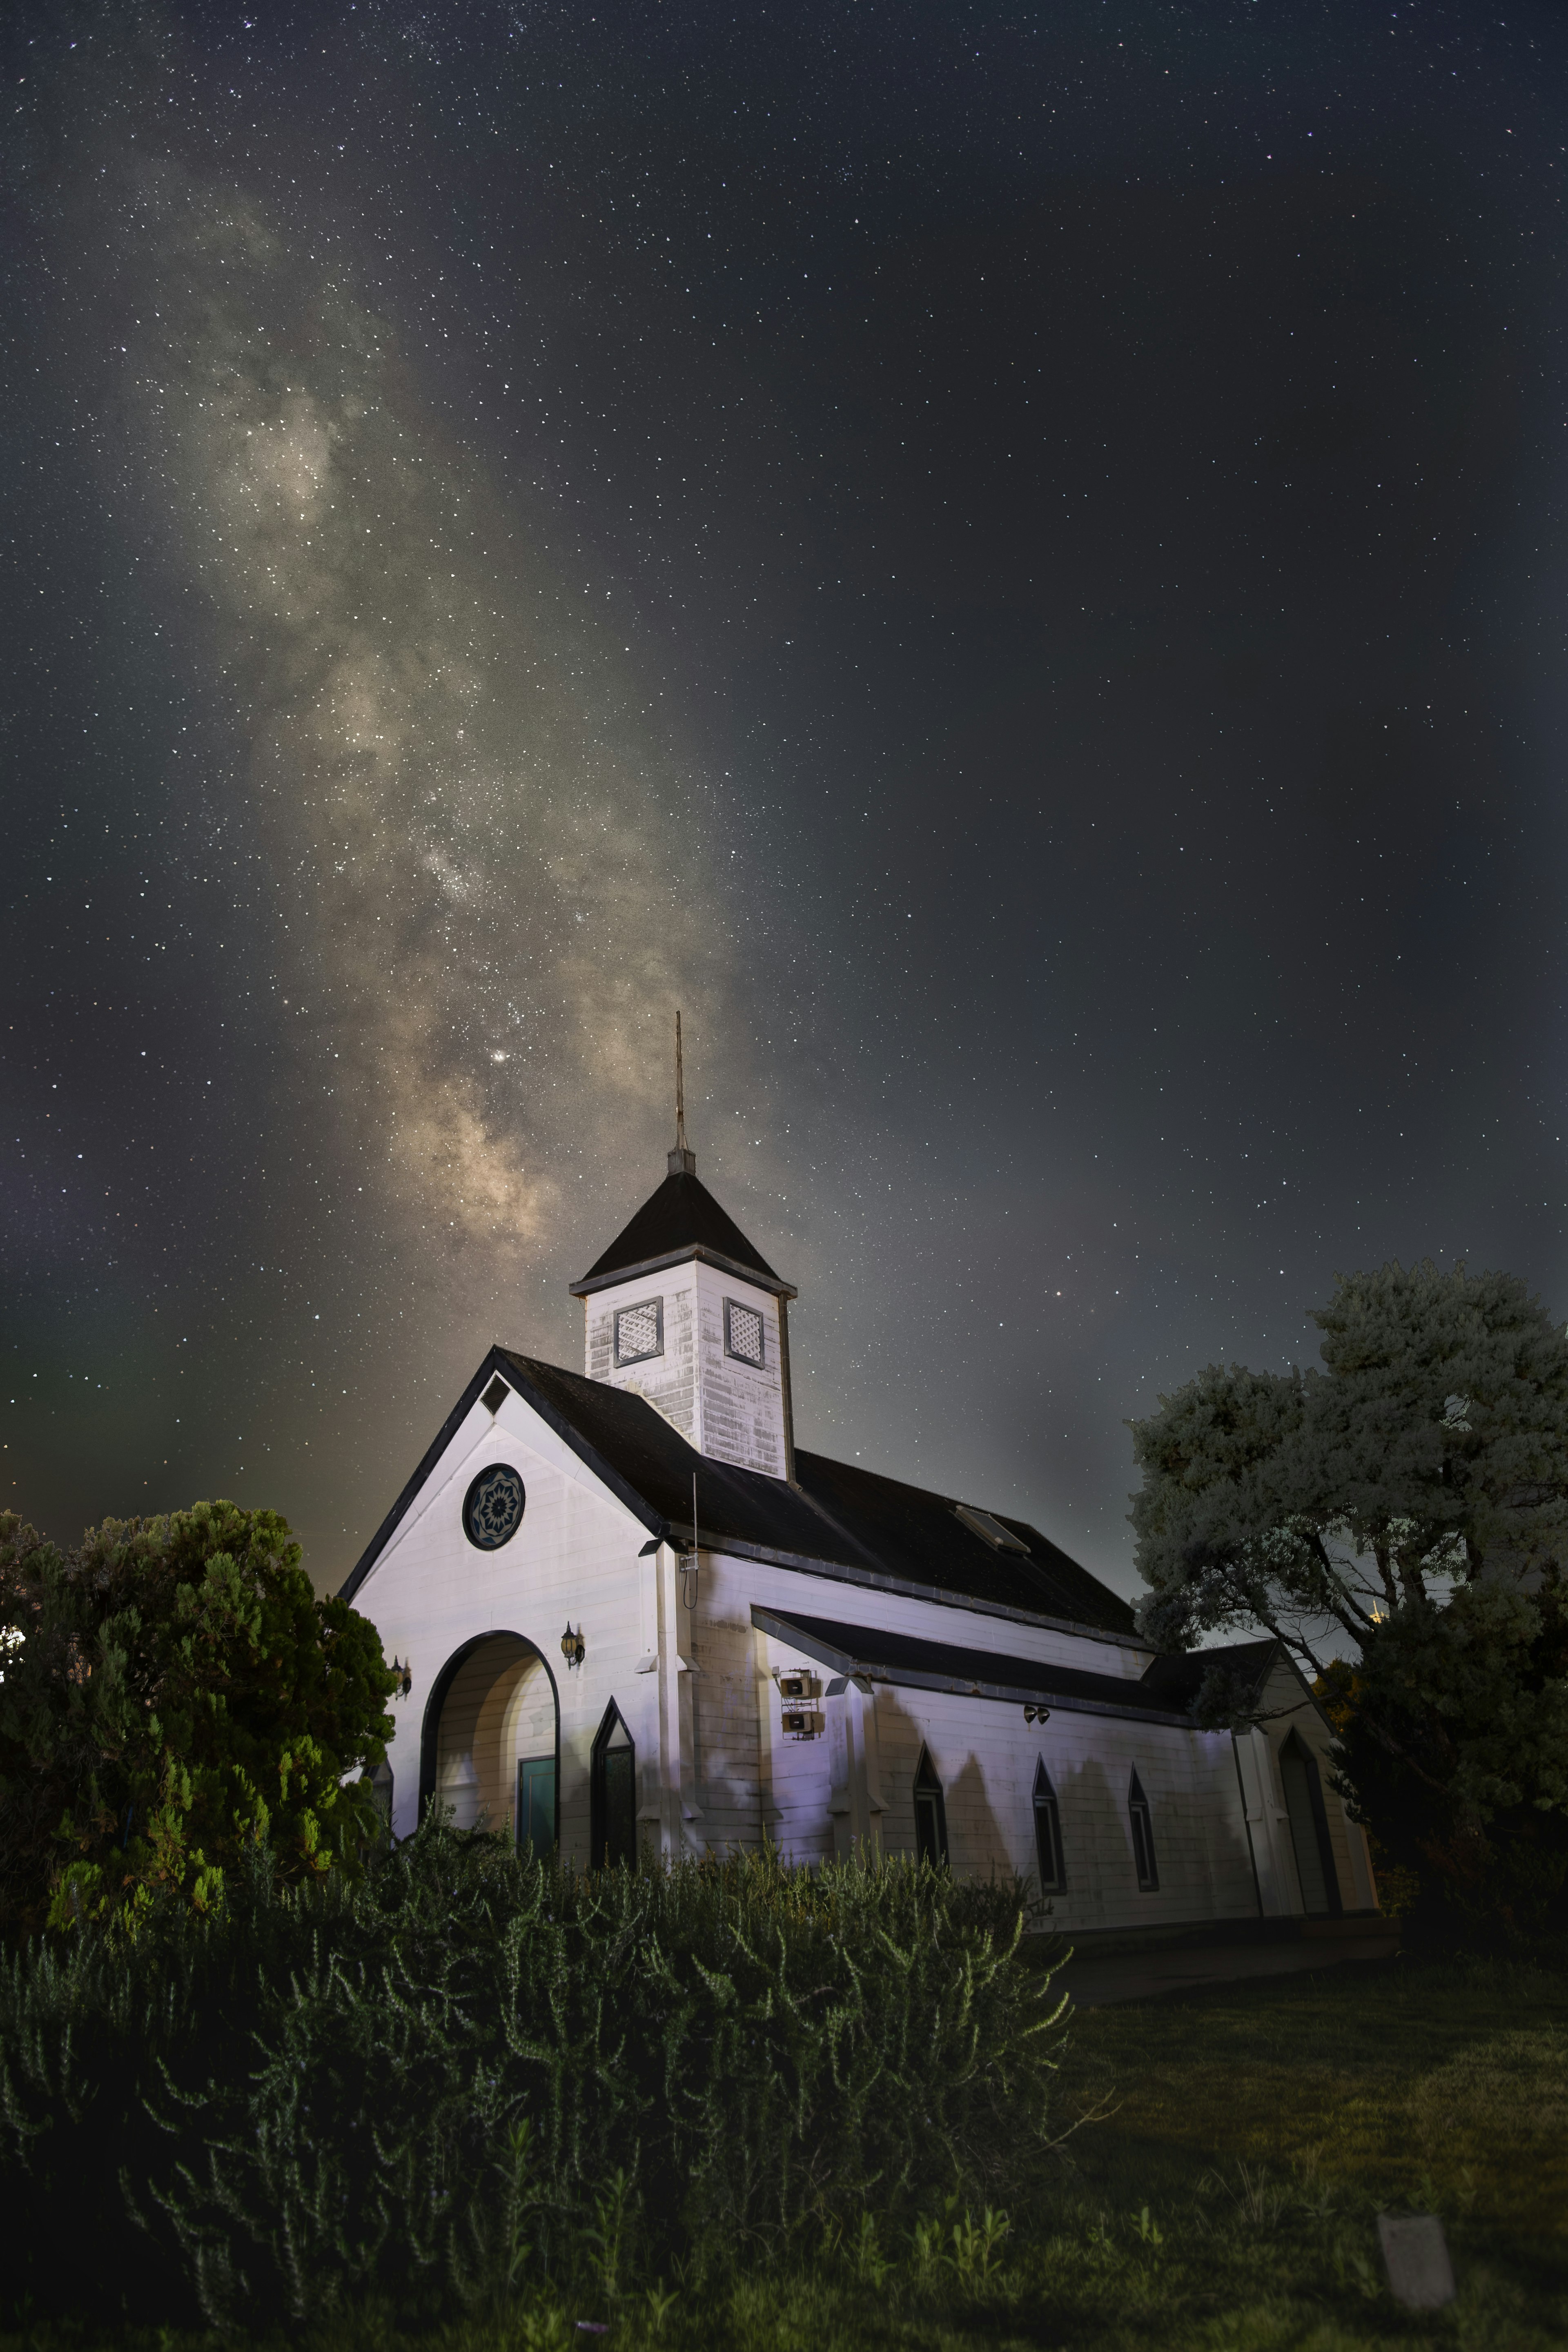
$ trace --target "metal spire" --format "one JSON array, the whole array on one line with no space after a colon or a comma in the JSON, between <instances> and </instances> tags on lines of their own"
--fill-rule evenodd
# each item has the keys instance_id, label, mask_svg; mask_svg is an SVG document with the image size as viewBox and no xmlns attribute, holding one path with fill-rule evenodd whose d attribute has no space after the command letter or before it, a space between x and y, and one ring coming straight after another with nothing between
<instances>
[{"instance_id":1,"label":"metal spire","mask_svg":"<svg viewBox=\"0 0 1568 2352\"><path fill-rule=\"evenodd\" d=\"M688 1146L685 1124L681 1013L678 1009L676 1015L676 1088L677 1136L675 1148L668 1155L669 1174L695 1174L695 1154Z\"/></svg>"}]
</instances>

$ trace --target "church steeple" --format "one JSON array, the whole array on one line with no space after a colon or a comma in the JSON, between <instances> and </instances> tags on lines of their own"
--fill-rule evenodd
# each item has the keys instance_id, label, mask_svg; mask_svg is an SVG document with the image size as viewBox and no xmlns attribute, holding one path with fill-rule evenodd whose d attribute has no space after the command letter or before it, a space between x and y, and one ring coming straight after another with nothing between
<instances>
[{"instance_id":1,"label":"church steeple","mask_svg":"<svg viewBox=\"0 0 1568 2352\"><path fill-rule=\"evenodd\" d=\"M676 1045L676 1145L668 1156L668 1173L572 1292L585 1304L585 1372L593 1379L637 1391L657 1406L700 1453L785 1479L795 1475L786 1307L795 1288L778 1276L700 1180L686 1133L682 1034L678 1013Z\"/></svg>"},{"instance_id":2,"label":"church steeple","mask_svg":"<svg viewBox=\"0 0 1568 2352\"><path fill-rule=\"evenodd\" d=\"M668 1168L670 1175L684 1174L695 1177L696 1154L689 1148L685 1128L681 1014L679 1008L676 1013L676 1056L675 1060L677 1130L675 1148L668 1154Z\"/></svg>"}]
</instances>

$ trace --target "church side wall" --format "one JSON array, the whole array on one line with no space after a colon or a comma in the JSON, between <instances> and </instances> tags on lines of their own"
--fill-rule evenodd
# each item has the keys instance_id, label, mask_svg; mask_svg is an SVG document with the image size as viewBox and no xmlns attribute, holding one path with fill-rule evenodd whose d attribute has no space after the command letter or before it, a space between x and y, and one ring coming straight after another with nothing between
<instances>
[{"instance_id":1,"label":"church side wall","mask_svg":"<svg viewBox=\"0 0 1568 2352\"><path fill-rule=\"evenodd\" d=\"M857 1626L875 1626L926 1638L1138 1681L1155 1653L1151 1650L969 1611L959 1606L705 1550L700 1633L730 1622L750 1628L752 1603L799 1615L811 1615Z\"/></svg>"},{"instance_id":2,"label":"church side wall","mask_svg":"<svg viewBox=\"0 0 1568 2352\"><path fill-rule=\"evenodd\" d=\"M1257 1897L1228 1736L1056 1710L1044 1727L1025 1724L1021 1708L997 1702L878 1685L876 1698L886 1801L882 1842L889 1852L914 1853L913 1782L922 1745L943 1787L951 1860L957 1872L985 1876L992 1868L1038 1876L1032 1801L1037 1766L1043 1759L1058 1803L1066 1889L1050 1898L1052 1924L1065 1930L1121 1929L1257 1916ZM1127 1801L1133 1770L1149 1801L1159 1877L1156 1892L1138 1887Z\"/></svg>"},{"instance_id":3,"label":"church side wall","mask_svg":"<svg viewBox=\"0 0 1568 2352\"><path fill-rule=\"evenodd\" d=\"M913 1780L923 1745L943 1785L951 1860L960 1873L1037 1874L1033 1805L1036 1763L1043 1757L1060 1806L1068 1888L1053 1901L1053 1919L1065 1928L1128 1927L1257 1916L1257 1890L1229 1735L1056 1710L1045 1727L1026 1725L1021 1705L878 1685L871 1704L869 1819L886 1852L914 1853ZM705 1555L694 1642L700 1787L707 1843L755 1850L765 1832L789 1860L808 1864L846 1850L853 1801L842 1783L849 1738L838 1717L846 1701L826 1696L830 1672L785 1642L752 1632L752 1603L1106 1672L1143 1659L1114 1646L718 1555ZM1126 1801L1134 1768L1152 1808L1161 1886L1148 1895L1138 1888ZM805 1666L812 1690L806 1711L823 1727L815 1738L786 1736L772 1670Z\"/></svg>"}]
</instances>

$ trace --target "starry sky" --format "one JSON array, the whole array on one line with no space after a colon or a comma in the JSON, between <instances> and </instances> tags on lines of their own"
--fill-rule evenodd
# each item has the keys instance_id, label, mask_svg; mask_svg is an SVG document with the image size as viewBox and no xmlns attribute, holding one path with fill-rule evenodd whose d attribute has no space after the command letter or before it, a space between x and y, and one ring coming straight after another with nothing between
<instances>
[{"instance_id":1,"label":"starry sky","mask_svg":"<svg viewBox=\"0 0 1568 2352\"><path fill-rule=\"evenodd\" d=\"M1395 1256L1507 1265L1567 1313L1563 1159L1568 18L1560 6L1183 5L128 5L12 0L0 32L1 742L5 923L0 1499L66 1538L94 1519L224 1494L287 1512L323 1590L346 1572L492 1339L579 1366L582 1310L566 1291L665 1171L678 1005L698 1172L789 1279L800 1442L1027 1517L1131 1593L1129 1418L1207 1360L1307 1361L1333 1273Z\"/></svg>"}]
</instances>

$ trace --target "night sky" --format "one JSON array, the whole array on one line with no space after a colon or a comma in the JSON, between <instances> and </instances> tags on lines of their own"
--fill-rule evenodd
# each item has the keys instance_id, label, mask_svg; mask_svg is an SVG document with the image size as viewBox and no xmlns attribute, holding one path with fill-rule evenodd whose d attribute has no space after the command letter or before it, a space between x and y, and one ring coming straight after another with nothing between
<instances>
[{"instance_id":1,"label":"night sky","mask_svg":"<svg viewBox=\"0 0 1568 2352\"><path fill-rule=\"evenodd\" d=\"M1563 1159L1568 10L1526 6L921 5L117 7L11 4L0 33L1 716L6 943L0 1497L54 1532L219 1493L287 1512L322 1588L351 1565L492 1339L580 1367L579 1276L665 1172L679 1004L698 1171L800 1296L792 1321L800 1442L1029 1518L1131 1592L1129 1417L1207 1360L1308 1361L1333 1273L1397 1256L1507 1265L1567 1313Z\"/></svg>"}]
</instances>

